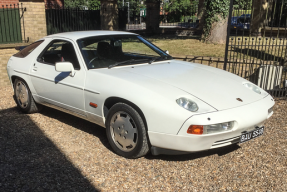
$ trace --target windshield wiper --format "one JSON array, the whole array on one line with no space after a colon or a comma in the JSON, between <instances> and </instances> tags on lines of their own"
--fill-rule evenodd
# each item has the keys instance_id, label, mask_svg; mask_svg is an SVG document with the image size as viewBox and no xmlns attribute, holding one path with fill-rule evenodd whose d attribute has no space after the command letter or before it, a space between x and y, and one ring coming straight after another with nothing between
<instances>
[{"instance_id":1,"label":"windshield wiper","mask_svg":"<svg viewBox=\"0 0 287 192\"><path fill-rule=\"evenodd\" d=\"M126 63L130 63L134 61L139 61L148 60L146 59L140 59L134 60L136 59L132 59L128 60L120 62L116 62L116 63L109 66L108 69L110 69L118 65Z\"/></svg>"},{"instance_id":2,"label":"windshield wiper","mask_svg":"<svg viewBox=\"0 0 287 192\"><path fill-rule=\"evenodd\" d=\"M161 58L163 59L161 56L159 57L155 57L149 60L149 64L150 64L157 60Z\"/></svg>"}]
</instances>

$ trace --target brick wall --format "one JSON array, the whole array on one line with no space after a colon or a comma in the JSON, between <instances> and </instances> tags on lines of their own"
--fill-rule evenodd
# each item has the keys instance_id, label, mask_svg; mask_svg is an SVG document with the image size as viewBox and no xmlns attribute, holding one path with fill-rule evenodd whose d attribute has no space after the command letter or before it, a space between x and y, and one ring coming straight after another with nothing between
<instances>
[{"instance_id":1,"label":"brick wall","mask_svg":"<svg viewBox=\"0 0 287 192\"><path fill-rule=\"evenodd\" d=\"M18 4L19 2L19 0L0 0L0 8L4 7L2 6L6 7L6 5L9 5L10 8L10 5Z\"/></svg>"}]
</instances>

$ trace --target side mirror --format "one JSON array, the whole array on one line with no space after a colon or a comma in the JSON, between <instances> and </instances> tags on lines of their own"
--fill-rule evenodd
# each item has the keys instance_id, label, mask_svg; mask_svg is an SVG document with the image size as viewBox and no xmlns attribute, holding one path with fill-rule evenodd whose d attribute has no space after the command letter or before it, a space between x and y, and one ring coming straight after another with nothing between
<instances>
[{"instance_id":1,"label":"side mirror","mask_svg":"<svg viewBox=\"0 0 287 192\"><path fill-rule=\"evenodd\" d=\"M56 62L55 69L56 71L61 72L71 72L70 76L72 76L72 78L75 74L75 71L73 66L72 63L68 62Z\"/></svg>"},{"instance_id":2,"label":"side mirror","mask_svg":"<svg viewBox=\"0 0 287 192\"><path fill-rule=\"evenodd\" d=\"M164 53L169 54L169 51L167 50L164 51L166 52Z\"/></svg>"}]
</instances>

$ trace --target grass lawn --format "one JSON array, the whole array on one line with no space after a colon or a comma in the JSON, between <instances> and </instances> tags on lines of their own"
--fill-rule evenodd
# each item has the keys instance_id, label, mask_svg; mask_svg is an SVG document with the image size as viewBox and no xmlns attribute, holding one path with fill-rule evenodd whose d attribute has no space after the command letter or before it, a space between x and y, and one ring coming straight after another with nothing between
<instances>
[{"instance_id":1,"label":"grass lawn","mask_svg":"<svg viewBox=\"0 0 287 192\"><path fill-rule=\"evenodd\" d=\"M240 37L235 38L231 36L230 42L233 46L233 51L230 51L228 57L230 59L250 59L268 61L277 61L282 60L286 53L285 53L287 44L287 40L282 39L264 38L244 37L243 39ZM189 55L198 56L215 57L224 58L225 48L225 44L210 44L204 43L200 41L199 37L182 37L162 38L164 37L154 38L148 38L148 39L163 50L168 50L171 56L184 56Z\"/></svg>"},{"instance_id":2,"label":"grass lawn","mask_svg":"<svg viewBox=\"0 0 287 192\"><path fill-rule=\"evenodd\" d=\"M187 55L204 56L215 57L219 57L223 58L224 56L225 49L225 45L215 44L207 44L200 41L199 37L178 37L166 38L160 37L158 38L152 37L147 39L163 50L168 50L171 56L183 56Z\"/></svg>"}]
</instances>

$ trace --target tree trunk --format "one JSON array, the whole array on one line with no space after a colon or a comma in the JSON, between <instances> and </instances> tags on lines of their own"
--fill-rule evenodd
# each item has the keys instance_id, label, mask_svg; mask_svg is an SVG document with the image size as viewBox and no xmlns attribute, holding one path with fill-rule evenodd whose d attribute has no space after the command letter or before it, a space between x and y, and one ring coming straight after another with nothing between
<instances>
[{"instance_id":1,"label":"tree trunk","mask_svg":"<svg viewBox=\"0 0 287 192\"><path fill-rule=\"evenodd\" d=\"M252 13L251 30L251 34L255 36L261 36L261 30L264 26L264 22L266 21L267 23L266 15L269 14L270 16L271 12L271 4L266 1L268 0L253 0L253 6L252 4L253 9Z\"/></svg>"},{"instance_id":2,"label":"tree trunk","mask_svg":"<svg viewBox=\"0 0 287 192\"><path fill-rule=\"evenodd\" d=\"M222 18L220 15L218 16L219 20L218 22L214 22L212 25L211 29L208 35L205 39L206 42L208 43L221 44L225 44L226 42L227 31L228 19L228 15L226 18Z\"/></svg>"},{"instance_id":3,"label":"tree trunk","mask_svg":"<svg viewBox=\"0 0 287 192\"><path fill-rule=\"evenodd\" d=\"M204 0L199 0L198 8L198 12L197 17L199 21L198 27L197 29L201 31L203 30L205 15Z\"/></svg>"},{"instance_id":4,"label":"tree trunk","mask_svg":"<svg viewBox=\"0 0 287 192\"><path fill-rule=\"evenodd\" d=\"M104 30L118 30L118 5L116 0L101 0L101 8L100 12L101 16L101 29Z\"/></svg>"},{"instance_id":5,"label":"tree trunk","mask_svg":"<svg viewBox=\"0 0 287 192\"><path fill-rule=\"evenodd\" d=\"M146 3L146 29L147 33L152 34L157 34L159 31L159 22L160 16L159 18L160 12L160 1L156 0L147 0Z\"/></svg>"}]
</instances>

